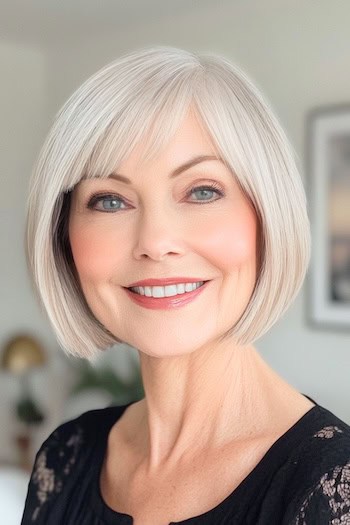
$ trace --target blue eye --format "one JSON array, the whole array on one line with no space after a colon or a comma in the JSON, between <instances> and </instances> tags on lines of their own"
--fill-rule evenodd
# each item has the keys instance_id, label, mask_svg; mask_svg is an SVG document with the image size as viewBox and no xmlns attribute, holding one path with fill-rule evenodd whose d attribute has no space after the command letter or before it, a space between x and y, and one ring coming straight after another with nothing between
<instances>
[{"instance_id":1,"label":"blue eye","mask_svg":"<svg viewBox=\"0 0 350 525\"><path fill-rule=\"evenodd\" d=\"M115 210L126 209L121 207L121 204L125 202L122 198L117 195L94 195L90 200L87 206L91 209L96 209L99 211L113 211ZM96 204L103 201L103 210L96 208ZM104 205L106 202L110 204L106 206Z\"/></svg>"},{"instance_id":2,"label":"blue eye","mask_svg":"<svg viewBox=\"0 0 350 525\"><path fill-rule=\"evenodd\" d=\"M108 213L127 209L127 204L123 198L116 194L97 194L92 196L88 202L87 206L89 209ZM189 198L193 194L197 193L200 197L192 200L192 203L200 204L204 204L213 202L224 196L224 193L217 184L214 183L210 184L191 188L187 193L185 197ZM213 199L213 194L219 195L217 198ZM98 203L102 203L102 208L97 206Z\"/></svg>"},{"instance_id":3,"label":"blue eye","mask_svg":"<svg viewBox=\"0 0 350 525\"><path fill-rule=\"evenodd\" d=\"M197 202L204 203L209 201L210 203L212 200L209 194L213 194L215 193L221 197L223 196L223 193L217 185L213 184L214 185L209 185L196 187L191 189L186 196L190 196L191 194L198 193L202 195L199 199L195 199ZM204 197L204 199L201 198Z\"/></svg>"}]
</instances>

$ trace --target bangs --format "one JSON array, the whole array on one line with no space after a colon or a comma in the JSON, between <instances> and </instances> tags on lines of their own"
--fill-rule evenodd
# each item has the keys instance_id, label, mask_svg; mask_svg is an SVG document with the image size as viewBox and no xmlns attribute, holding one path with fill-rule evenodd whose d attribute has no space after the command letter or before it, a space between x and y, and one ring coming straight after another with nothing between
<instances>
[{"instance_id":1,"label":"bangs","mask_svg":"<svg viewBox=\"0 0 350 525\"><path fill-rule=\"evenodd\" d=\"M130 94L130 103L125 105L122 111L112 117L107 124L99 129L98 136L91 153L86 162L82 179L97 178L106 178L117 169L122 162L129 157L135 147L141 143L143 146L139 164L146 163L158 155L167 145L178 129L190 108L197 114L195 107L197 71L181 71L172 78L167 77L154 78L146 83L147 87L138 98L134 94ZM99 113L99 107L95 110Z\"/></svg>"}]
</instances>

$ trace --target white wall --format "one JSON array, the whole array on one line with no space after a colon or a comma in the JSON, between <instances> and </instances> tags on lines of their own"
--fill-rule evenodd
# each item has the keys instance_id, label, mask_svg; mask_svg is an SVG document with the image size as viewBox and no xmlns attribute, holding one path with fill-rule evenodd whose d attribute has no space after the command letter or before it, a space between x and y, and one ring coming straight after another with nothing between
<instances>
[{"instance_id":1,"label":"white wall","mask_svg":"<svg viewBox=\"0 0 350 525\"><path fill-rule=\"evenodd\" d=\"M350 11L349 2L323 0L303 2L289 1L253 0L249 2L213 2L212 7L194 8L192 2L190 11L161 19L143 20L120 31L119 26L114 32L80 37L65 47L60 44L52 50L49 73L50 89L50 115L52 115L76 87L96 70L126 51L145 45L156 44L173 45L196 51L210 51L222 53L246 70L259 86L277 113L299 157L299 164L305 183L307 175L304 168L305 113L314 106L344 102L350 103L350 70L349 65L350 33L349 29ZM256 345L266 360L288 381L301 391L312 397L350 423L350 333L314 329L306 324L306 291L305 286L294 304L282 320L264 337Z\"/></svg>"},{"instance_id":2,"label":"white wall","mask_svg":"<svg viewBox=\"0 0 350 525\"><path fill-rule=\"evenodd\" d=\"M25 197L27 189L29 171L38 145L43 135L43 120L46 109L47 93L43 53L38 50L3 41L0 44L0 68L1 72L0 93L0 230L1 245L0 272L1 277L0 330L1 344L13 333L26 328L32 328L34 317L38 318L37 308L34 304L24 264L23 239L25 208ZM4 373L0 374L0 394L2 402L0 404L0 457L10 459L13 453L12 440L12 424L11 403L18 394L18 383Z\"/></svg>"},{"instance_id":3,"label":"white wall","mask_svg":"<svg viewBox=\"0 0 350 525\"><path fill-rule=\"evenodd\" d=\"M0 230L1 247L0 268L1 289L0 312L0 346L4 345L10 337L21 332L29 333L38 337L48 352L49 370L36 372L32 378L33 391L41 408L48 416L46 422L41 427L41 435L36 437L38 441L59 421L66 389L70 376L66 369L49 326L34 298L27 273L24 255L24 231L27 191L29 176L47 127L47 105L49 92L47 84L46 55L43 50L7 41L0 41L0 69L1 73L0 92ZM16 462L15 434L19 429L14 422L14 405L20 393L20 384L18 379L0 370L0 462Z\"/></svg>"},{"instance_id":4,"label":"white wall","mask_svg":"<svg viewBox=\"0 0 350 525\"><path fill-rule=\"evenodd\" d=\"M33 298L25 268L22 240L24 229L24 206L30 168L50 122L62 103L82 81L104 64L130 49L151 44L169 44L192 50L221 52L245 69L261 88L279 116L300 158L300 167L304 176L304 117L309 108L317 105L350 101L350 76L349 63L350 33L348 29L350 6L349 2L323 0L303 2L280 2L253 0L249 2L213 2L213 7L200 7L200 3L193 3L187 13L140 21L121 30L107 33L78 35L75 41L60 40L50 48L36 49L0 42L0 63L1 67L0 100L0 226L2 246L1 269L0 335L1 343L20 329L27 329L39 336L49 352L51 361L49 374L37 374L35 384L36 392L49 417L37 438L37 442L55 426L61 416L68 383L66 366L50 327ZM289 382L350 423L350 334L315 330L305 323L305 288L293 306L281 321L256 345L266 360ZM5 402L0 403L0 457L11 458L15 453L11 438L14 430L10 412L10 405L19 391L14 380L0 372L0 394ZM119 366L120 353L116 352L115 365Z\"/></svg>"}]
</instances>

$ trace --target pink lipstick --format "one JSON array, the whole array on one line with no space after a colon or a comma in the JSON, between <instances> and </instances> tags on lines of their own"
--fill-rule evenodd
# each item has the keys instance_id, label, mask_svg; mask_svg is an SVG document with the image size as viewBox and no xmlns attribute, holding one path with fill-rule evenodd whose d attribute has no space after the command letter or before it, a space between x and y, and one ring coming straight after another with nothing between
<instances>
[{"instance_id":1,"label":"pink lipstick","mask_svg":"<svg viewBox=\"0 0 350 525\"><path fill-rule=\"evenodd\" d=\"M169 309L178 308L184 306L192 301L202 293L210 281L205 281L203 285L190 292L186 292L175 296L156 298L139 294L124 287L125 291L133 302L140 306L151 309ZM185 279L178 282L195 282L196 280L191 281ZM175 284L173 278L172 282L166 284ZM142 282L150 283L152 281L150 280ZM134 286L142 286L140 283ZM151 286L161 285L159 284L151 285L147 284ZM164 279L160 282L164 283ZM199 282L200 278L196 281Z\"/></svg>"},{"instance_id":2,"label":"pink lipstick","mask_svg":"<svg viewBox=\"0 0 350 525\"><path fill-rule=\"evenodd\" d=\"M205 279L198 277L168 277L170 278L156 279L152 278L138 281L128 285L128 288L142 286L165 286L175 284L185 283L189 283L205 281Z\"/></svg>"}]
</instances>

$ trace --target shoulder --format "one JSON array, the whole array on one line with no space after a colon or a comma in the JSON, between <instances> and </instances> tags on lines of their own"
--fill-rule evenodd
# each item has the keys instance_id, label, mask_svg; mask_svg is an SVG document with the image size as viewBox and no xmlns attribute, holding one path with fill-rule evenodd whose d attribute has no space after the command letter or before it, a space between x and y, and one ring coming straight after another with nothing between
<instances>
[{"instance_id":1,"label":"shoulder","mask_svg":"<svg viewBox=\"0 0 350 525\"><path fill-rule=\"evenodd\" d=\"M62 475L69 475L73 465L77 464L77 461L82 452L87 450L86 445L93 445L96 434L96 428L102 430L101 426L105 419L109 414L109 409L101 409L86 412L75 418L67 421L59 425L46 439L42 444L36 454L32 474L32 478L34 482L45 476L47 480L53 477L54 470L57 477L59 471Z\"/></svg>"},{"instance_id":2,"label":"shoulder","mask_svg":"<svg viewBox=\"0 0 350 525\"><path fill-rule=\"evenodd\" d=\"M318 405L318 410L312 430L307 438L302 442L298 452L304 463L312 470L312 465L316 468L326 468L330 467L336 462L349 459L350 450L350 426L328 410ZM317 463L314 461L317 457Z\"/></svg>"},{"instance_id":3,"label":"shoulder","mask_svg":"<svg viewBox=\"0 0 350 525\"><path fill-rule=\"evenodd\" d=\"M75 418L60 424L47 438L42 444L36 454L27 493L22 521L22 525L32 523L45 523L45 514L57 495L62 493L80 473L94 449L96 443L97 429L99 440L103 437L104 431L108 432L109 424L118 417L118 410L122 407L107 407L107 408L88 411Z\"/></svg>"},{"instance_id":4,"label":"shoulder","mask_svg":"<svg viewBox=\"0 0 350 525\"><path fill-rule=\"evenodd\" d=\"M85 412L73 419L61 423L46 439L42 444L36 455L34 467L38 460L38 458L42 457L48 453L53 454L58 454L61 459L67 452L69 456L76 456L76 453L81 449L83 444L92 443L96 437L96 431L99 430L100 436L104 427L107 431L111 423L117 419L119 413L124 407L108 407L106 408L98 409ZM68 453L70 450L71 454Z\"/></svg>"},{"instance_id":5,"label":"shoulder","mask_svg":"<svg viewBox=\"0 0 350 525\"><path fill-rule=\"evenodd\" d=\"M331 412L320 406L319 417L317 421L318 425L300 447L294 457L295 472L294 477L294 490L293 519L288 521L288 525L312 525L316 523L320 525L344 525L350 522L350 427Z\"/></svg>"}]
</instances>

